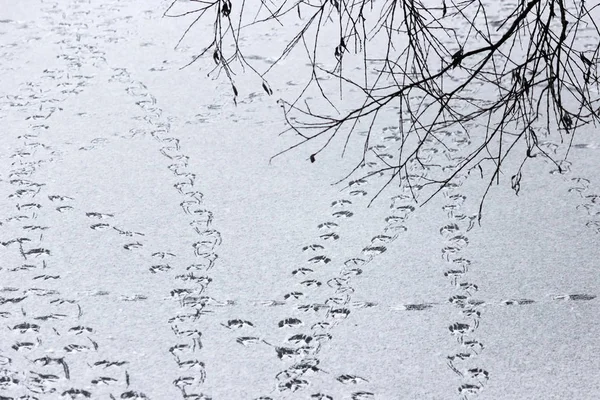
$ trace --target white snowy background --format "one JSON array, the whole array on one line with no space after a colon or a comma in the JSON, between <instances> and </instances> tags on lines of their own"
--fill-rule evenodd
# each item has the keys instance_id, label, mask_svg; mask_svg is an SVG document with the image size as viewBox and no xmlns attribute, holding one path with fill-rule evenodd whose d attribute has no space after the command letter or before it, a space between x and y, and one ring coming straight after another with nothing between
<instances>
[{"instance_id":1,"label":"white snowy background","mask_svg":"<svg viewBox=\"0 0 600 400\"><path fill-rule=\"evenodd\" d=\"M236 107L227 80L207 76L211 58L181 70L201 49L197 44L209 31L200 27L175 51L175 46L189 20L162 18L167 1L0 1L0 399L354 399L600 399L599 273L600 239L600 153L597 132L585 129L576 136L565 174L558 174L551 163L536 159L528 163L518 197L507 182L491 191L481 226L475 223L482 183L477 176L464 177L423 207L413 203L405 187L389 187L370 207L366 206L385 180L379 177L332 186L354 166L357 158L344 157L333 147L312 164L303 149L269 160L299 140L285 130L277 97L292 98L305 78L307 60L287 58L270 81L275 95L269 96L251 78L235 77L240 96ZM251 59L267 67L286 39L268 29L245 40ZM377 152L394 154L396 123L393 116L377 130ZM452 162L442 147L429 144L432 162ZM458 132L456 138L458 151L467 134Z\"/></svg>"}]
</instances>

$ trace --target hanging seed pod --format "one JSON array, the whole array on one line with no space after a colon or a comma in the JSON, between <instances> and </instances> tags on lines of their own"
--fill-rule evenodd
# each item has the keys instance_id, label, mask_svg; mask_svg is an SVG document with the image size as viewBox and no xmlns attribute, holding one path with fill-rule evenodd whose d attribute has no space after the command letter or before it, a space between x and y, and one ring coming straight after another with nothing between
<instances>
[{"instance_id":1,"label":"hanging seed pod","mask_svg":"<svg viewBox=\"0 0 600 400\"><path fill-rule=\"evenodd\" d=\"M516 195L518 195L521 187L521 184L520 186L522 175L520 171L519 172L511 177L511 187L515 192Z\"/></svg>"},{"instance_id":2,"label":"hanging seed pod","mask_svg":"<svg viewBox=\"0 0 600 400\"><path fill-rule=\"evenodd\" d=\"M230 13L231 13L232 5L230 1L231 0L224 0L222 6L222 15L225 17L229 17Z\"/></svg>"},{"instance_id":3,"label":"hanging seed pod","mask_svg":"<svg viewBox=\"0 0 600 400\"><path fill-rule=\"evenodd\" d=\"M217 47L213 53L213 59L217 65L219 64L221 59L219 50Z\"/></svg>"},{"instance_id":4,"label":"hanging seed pod","mask_svg":"<svg viewBox=\"0 0 600 400\"><path fill-rule=\"evenodd\" d=\"M337 60L340 61L341 61L342 57L342 53L340 49L340 46L336 46L334 51L334 55Z\"/></svg>"},{"instance_id":5,"label":"hanging seed pod","mask_svg":"<svg viewBox=\"0 0 600 400\"><path fill-rule=\"evenodd\" d=\"M238 91L235 85L233 83L232 85L232 89L235 97L239 96L238 95Z\"/></svg>"},{"instance_id":6,"label":"hanging seed pod","mask_svg":"<svg viewBox=\"0 0 600 400\"><path fill-rule=\"evenodd\" d=\"M272 90L266 81L263 81L262 83L262 87L269 96L273 94L273 92Z\"/></svg>"}]
</instances>

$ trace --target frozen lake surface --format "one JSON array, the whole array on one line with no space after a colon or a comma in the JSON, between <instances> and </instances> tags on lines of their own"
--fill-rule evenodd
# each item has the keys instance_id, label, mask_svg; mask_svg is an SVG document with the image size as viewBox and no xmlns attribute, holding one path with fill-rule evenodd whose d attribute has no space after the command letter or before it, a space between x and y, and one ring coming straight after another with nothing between
<instances>
[{"instance_id":1,"label":"frozen lake surface","mask_svg":"<svg viewBox=\"0 0 600 400\"><path fill-rule=\"evenodd\" d=\"M185 24L160 17L168 4L162 1L0 1L0 302L0 399L213 399L217 400L316 399L600 399L600 302L597 296L600 291L600 152L597 132L588 129L577 136L564 175L544 160L533 160L527 166L518 197L506 182L490 192L481 226L476 223L481 181L475 176L463 177L422 208L414 203L407 187L390 187L368 208L369 201L386 180L380 176L352 180L350 185L334 185L355 163L332 150L311 164L301 150L270 161L270 157L298 141L290 135L277 135L285 128L276 98L294 95L300 82L293 60L286 60L286 72L271 82L276 95L269 97L257 86L239 84L238 106L233 105L230 86L224 79L209 79L201 65L181 70L199 50L191 39L174 51ZM381 155L395 152L394 128L379 129L376 147ZM453 160L446 148L430 144L432 163ZM259 39L266 45L281 39L268 33ZM268 56L257 53L255 60L266 64Z\"/></svg>"}]
</instances>

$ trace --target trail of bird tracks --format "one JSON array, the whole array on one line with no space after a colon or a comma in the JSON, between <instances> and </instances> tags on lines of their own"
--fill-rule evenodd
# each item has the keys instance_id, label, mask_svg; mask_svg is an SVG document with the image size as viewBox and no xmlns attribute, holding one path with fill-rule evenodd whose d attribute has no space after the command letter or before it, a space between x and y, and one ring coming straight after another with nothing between
<instances>
[{"instance_id":1,"label":"trail of bird tracks","mask_svg":"<svg viewBox=\"0 0 600 400\"><path fill-rule=\"evenodd\" d=\"M548 290L535 296L512 296L484 285L477 241L481 228L475 225L476 200L462 175L444 189L428 224L418 219L425 186L439 172L453 172L468 150L473 132L449 131L442 141L428 140L421 150L421 161L408 164L409 179L385 189L370 209L368 204L389 177L372 171L397 162L401 133L395 124L377 127L372 133L365 161L335 195L321 203L318 223L282 253L288 258L274 267L273 278L259 276L266 268L251 271L259 284L270 285L259 294L226 292L221 289L237 277L223 273L229 237L222 232L224 209L207 194L220 190L206 178L223 171L195 168L197 161L220 151L219 144L202 149L180 134L184 125L205 126L213 118L223 118L222 105L205 105L200 113L185 99L169 105L174 94L161 90L151 74L168 73L171 63L137 65L126 57L140 20L157 17L156 10L139 11L133 2L43 2L30 21L0 19L0 72L9 77L0 94L0 123L8 144L1 148L0 287L0 397L8 399L278 399L386 399L396 393L421 393L421 398L484 398L489 387L499 393L500 376L508 373L493 362L494 347L484 326L494 325L494 311L539 313L550 308L588 310L598 306L597 290ZM600 232L600 199L593 179L563 161L560 171L550 162L552 176L559 179L592 238ZM251 122L263 99L253 92L238 104L245 112L238 120ZM249 269L263 262L250 249L241 263ZM408 250L422 246L433 255L431 261L415 258ZM403 358L392 349L411 350L419 351L414 359ZM592 140L575 146L578 151L596 151ZM142 37L141 49L158 45L156 38ZM559 145L549 140L540 145L552 154ZM414 375L422 363L437 370ZM255 232L267 244L271 230ZM435 285L424 295L413 294L427 284ZM287 210L278 222L286 233ZM437 331L420 332L434 320ZM396 286L376 281L384 277L398 282ZM424 349L431 354L432 364L425 364ZM194 116L181 124L180 116ZM514 356L524 364L525 355ZM258 220L265 210L256 209Z\"/></svg>"}]
</instances>

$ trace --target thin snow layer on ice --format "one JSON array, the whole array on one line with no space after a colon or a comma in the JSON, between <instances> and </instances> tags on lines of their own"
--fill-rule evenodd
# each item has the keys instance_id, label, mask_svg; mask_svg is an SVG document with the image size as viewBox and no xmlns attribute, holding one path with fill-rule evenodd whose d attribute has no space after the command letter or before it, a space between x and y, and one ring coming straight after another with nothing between
<instances>
[{"instance_id":1,"label":"thin snow layer on ice","mask_svg":"<svg viewBox=\"0 0 600 400\"><path fill-rule=\"evenodd\" d=\"M558 174L554 165L537 159L529 163L517 197L506 183L490 192L481 227L475 221L482 187L477 177L462 177L422 208L411 200L411 187L391 187L366 207L386 179L380 176L333 185L357 160L331 151L322 153L313 165L303 150L269 161L274 154L297 142L289 134L277 136L284 129L278 105L260 89L241 85L237 108L232 104L229 84L209 79L195 67L180 70L198 50L188 45L172 50L185 26L160 17L167 2L10 2L0 0L0 119L3 141L0 151L0 319L0 397L11 399L308 399L532 399L597 398L600 392L594 371L599 369L598 308L599 196L597 134L586 130L577 139L565 174ZM425 147L431 163L451 166L467 141L464 133L455 133L457 155L430 141ZM381 156L395 151L394 128L379 129L372 142ZM292 96L301 78L289 70L271 83L281 96ZM268 31L263 38L279 45L282 39ZM411 172L427 176L430 171L415 164ZM373 156L362 172L382 162Z\"/></svg>"}]
</instances>

